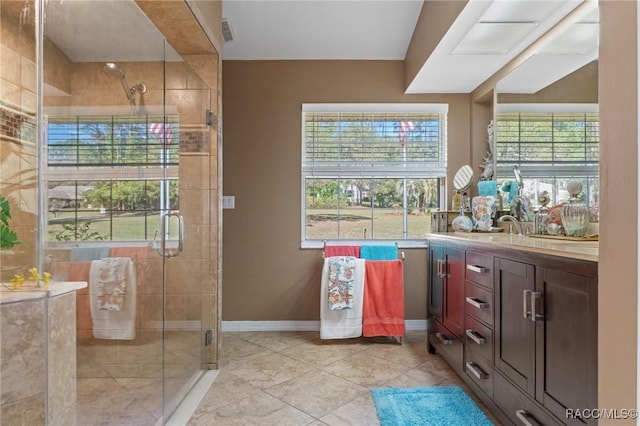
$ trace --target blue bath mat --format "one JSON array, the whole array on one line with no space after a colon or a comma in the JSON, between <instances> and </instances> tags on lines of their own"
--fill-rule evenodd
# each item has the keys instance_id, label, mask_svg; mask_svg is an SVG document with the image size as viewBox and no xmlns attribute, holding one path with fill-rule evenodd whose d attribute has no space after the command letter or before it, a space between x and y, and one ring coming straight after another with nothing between
<instances>
[{"instance_id":1,"label":"blue bath mat","mask_svg":"<svg viewBox=\"0 0 640 426\"><path fill-rule=\"evenodd\" d=\"M382 426L454 426L458 425L473 426L492 426L493 424L473 401L459 386L436 386L434 387L402 388L375 388L371 390L379 421Z\"/></svg>"}]
</instances>

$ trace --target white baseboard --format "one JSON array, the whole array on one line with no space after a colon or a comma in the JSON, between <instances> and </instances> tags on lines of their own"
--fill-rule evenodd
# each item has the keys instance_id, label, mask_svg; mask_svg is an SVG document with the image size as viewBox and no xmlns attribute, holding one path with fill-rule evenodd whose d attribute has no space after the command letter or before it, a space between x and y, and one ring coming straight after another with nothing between
<instances>
[{"instance_id":1,"label":"white baseboard","mask_svg":"<svg viewBox=\"0 0 640 426\"><path fill-rule=\"evenodd\" d=\"M320 327L320 321L222 321L222 332L229 332L262 331L319 331ZM407 331L418 331L427 330L427 320L405 320L405 327Z\"/></svg>"}]
</instances>

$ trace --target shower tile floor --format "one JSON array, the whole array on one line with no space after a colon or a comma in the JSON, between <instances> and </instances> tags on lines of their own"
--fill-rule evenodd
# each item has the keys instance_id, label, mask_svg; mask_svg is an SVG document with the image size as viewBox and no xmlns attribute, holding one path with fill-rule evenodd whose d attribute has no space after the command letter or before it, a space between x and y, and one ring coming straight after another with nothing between
<instances>
[{"instance_id":1,"label":"shower tile floor","mask_svg":"<svg viewBox=\"0 0 640 426\"><path fill-rule=\"evenodd\" d=\"M360 426L379 425L370 392L371 387L407 387L445 385L457 385L466 390L495 424L497 420L439 356L427 354L425 331L410 331L400 344L367 339L321 340L318 332L226 332L222 334L219 374L189 421L189 426L230 425L355 425Z\"/></svg>"},{"instance_id":2,"label":"shower tile floor","mask_svg":"<svg viewBox=\"0 0 640 426\"><path fill-rule=\"evenodd\" d=\"M457 385L466 390L494 423L499 424L495 418L441 358L427 353L425 331L410 331L400 345L394 342L365 339L321 340L318 332L224 332L221 337L220 372L189 421L189 426L274 425L318 425L360 426L379 425L370 392L371 387L406 387L444 385ZM160 378L112 378L78 377L78 400L75 413L75 426L106 425L155 425L161 416L162 383Z\"/></svg>"},{"instance_id":3,"label":"shower tile floor","mask_svg":"<svg viewBox=\"0 0 640 426\"><path fill-rule=\"evenodd\" d=\"M59 426L118 426L133 425L140 426L155 425L162 416L163 398L164 392L172 397L182 390L182 386L198 370L200 362L200 332L176 332L166 331L164 335L164 382L162 378L163 353L162 332L140 332L134 341L117 341L90 339L78 339L77 360L78 369L76 406L60 421Z\"/></svg>"}]
</instances>

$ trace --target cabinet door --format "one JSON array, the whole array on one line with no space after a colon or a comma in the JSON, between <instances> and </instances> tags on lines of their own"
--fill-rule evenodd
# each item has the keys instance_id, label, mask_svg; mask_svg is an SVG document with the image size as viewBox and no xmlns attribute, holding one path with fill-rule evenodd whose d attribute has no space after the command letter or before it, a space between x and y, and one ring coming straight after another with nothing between
<instances>
[{"instance_id":1,"label":"cabinet door","mask_svg":"<svg viewBox=\"0 0 640 426\"><path fill-rule=\"evenodd\" d=\"M464 339L465 332L464 327L464 309L465 297L464 293L465 287L465 258L463 250L446 247L445 252L446 276L444 292L445 294L444 301L443 324L459 338Z\"/></svg>"},{"instance_id":2,"label":"cabinet door","mask_svg":"<svg viewBox=\"0 0 640 426\"><path fill-rule=\"evenodd\" d=\"M536 296L541 295L536 300L536 313L538 317L536 335L536 399L559 418L565 418L565 409L589 409L597 406L597 288L595 279L561 271L543 268L537 268L536 273Z\"/></svg>"},{"instance_id":3,"label":"cabinet door","mask_svg":"<svg viewBox=\"0 0 640 426\"><path fill-rule=\"evenodd\" d=\"M429 272L428 295L428 312L430 316L442 322L443 304L443 298L444 282L445 278L444 271L445 264L444 247L436 244L429 244Z\"/></svg>"},{"instance_id":4,"label":"cabinet door","mask_svg":"<svg viewBox=\"0 0 640 426\"><path fill-rule=\"evenodd\" d=\"M531 296L535 290L534 265L497 258L495 262L494 304L495 316L494 338L495 344L494 352L495 360L495 367L526 392L533 396L535 391L535 325L530 316Z\"/></svg>"}]
</instances>

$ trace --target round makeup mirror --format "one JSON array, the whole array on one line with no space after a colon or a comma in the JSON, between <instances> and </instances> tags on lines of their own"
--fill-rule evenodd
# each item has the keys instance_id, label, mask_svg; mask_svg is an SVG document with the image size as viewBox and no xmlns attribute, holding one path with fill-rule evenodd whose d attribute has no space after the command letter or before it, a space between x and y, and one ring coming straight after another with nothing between
<instances>
[{"instance_id":1,"label":"round makeup mirror","mask_svg":"<svg viewBox=\"0 0 640 426\"><path fill-rule=\"evenodd\" d=\"M474 173L472 167L468 165L464 165L456 173L453 180L453 185L456 190L463 191L468 189L471 185L474 177Z\"/></svg>"}]
</instances>

